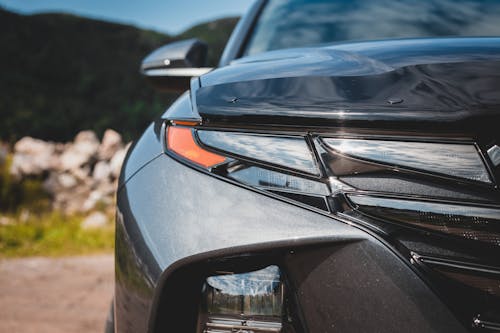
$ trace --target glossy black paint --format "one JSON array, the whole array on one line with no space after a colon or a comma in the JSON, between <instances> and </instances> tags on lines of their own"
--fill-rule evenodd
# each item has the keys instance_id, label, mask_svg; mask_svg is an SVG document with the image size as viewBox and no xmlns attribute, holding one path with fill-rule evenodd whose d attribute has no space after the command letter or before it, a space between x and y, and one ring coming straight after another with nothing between
<instances>
[{"instance_id":1,"label":"glossy black paint","mask_svg":"<svg viewBox=\"0 0 500 333\"><path fill-rule=\"evenodd\" d=\"M182 92L189 88L190 81L192 76L197 76L206 73L211 68L205 68L207 61L208 48L207 44L196 39L191 39L174 42L160 47L144 58L141 64L141 72L156 89L164 91L175 91Z\"/></svg>"},{"instance_id":2,"label":"glossy black paint","mask_svg":"<svg viewBox=\"0 0 500 333\"><path fill-rule=\"evenodd\" d=\"M197 93L198 112L208 123L216 125L222 123L231 127L248 125L311 128L358 128L395 131L411 131L425 135L445 135L450 133L467 136L480 134L485 141L499 138L498 124L500 120L500 95L497 88L500 84L500 38L450 38L446 39L427 39L399 40L343 44L321 48L301 49L270 52L242 59L230 66L225 67L201 77L201 87ZM402 99L402 103L391 105L388 101L395 98ZM228 102L236 97L237 103Z\"/></svg>"},{"instance_id":3,"label":"glossy black paint","mask_svg":"<svg viewBox=\"0 0 500 333\"><path fill-rule=\"evenodd\" d=\"M117 201L115 324L117 332L194 332L203 279L219 270L245 272L261 265L276 264L285 272L290 293L293 322L284 332L354 331L415 332L463 332L471 328L478 313L481 319L498 318L499 298L490 292L488 283L498 281L499 254L497 245L428 231L411 224L418 218L411 216L409 224L382 215L388 212L378 207L370 211L348 199L350 195L391 195L399 198L487 206L496 212L500 199L498 187L499 169L485 158L493 179L490 185L374 163L333 152L323 144L321 137L343 137L390 139L471 142L484 157L492 146L500 143L500 38L456 38L399 40L341 44L324 47L271 52L238 60L255 20L266 1L258 1L238 26L221 60L221 68L191 81L191 91L184 94L158 119L152 124L130 150L122 170ZM175 119L196 121L198 131L211 130L238 131L253 135L304 137L321 165L320 176L303 174L269 161L257 161L236 155L228 164L206 171L166 152L164 126ZM487 221L478 228L491 228L493 224ZM339 167L348 170L341 175Z\"/></svg>"},{"instance_id":4,"label":"glossy black paint","mask_svg":"<svg viewBox=\"0 0 500 333\"><path fill-rule=\"evenodd\" d=\"M207 57L207 53L208 45L196 39L190 39L188 40L180 41L168 44L161 47L150 54L142 61L141 67L141 71L145 72L152 69L158 69L177 68L202 67L206 65Z\"/></svg>"}]
</instances>

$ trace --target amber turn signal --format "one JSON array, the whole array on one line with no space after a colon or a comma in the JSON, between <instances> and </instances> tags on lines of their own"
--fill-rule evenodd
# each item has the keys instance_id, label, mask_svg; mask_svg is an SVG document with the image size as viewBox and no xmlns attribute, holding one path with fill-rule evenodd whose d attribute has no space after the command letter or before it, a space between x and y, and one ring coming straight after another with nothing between
<instances>
[{"instance_id":1,"label":"amber turn signal","mask_svg":"<svg viewBox=\"0 0 500 333\"><path fill-rule=\"evenodd\" d=\"M167 146L168 150L173 152L180 156L185 158L192 162L204 167L209 168L226 161L225 157L206 150L199 146L194 139L192 129L185 127L169 126L167 129Z\"/></svg>"},{"instance_id":2,"label":"amber turn signal","mask_svg":"<svg viewBox=\"0 0 500 333\"><path fill-rule=\"evenodd\" d=\"M195 126L199 124L199 122L197 121L188 121L176 120L172 120L172 124L173 123L176 125L191 126Z\"/></svg>"}]
</instances>

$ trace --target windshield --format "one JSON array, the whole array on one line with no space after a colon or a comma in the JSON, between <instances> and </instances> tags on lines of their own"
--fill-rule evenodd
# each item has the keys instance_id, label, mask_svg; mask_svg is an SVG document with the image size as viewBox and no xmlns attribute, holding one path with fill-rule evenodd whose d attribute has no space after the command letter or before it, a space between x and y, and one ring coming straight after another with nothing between
<instances>
[{"instance_id":1,"label":"windshield","mask_svg":"<svg viewBox=\"0 0 500 333\"><path fill-rule=\"evenodd\" d=\"M500 36L500 1L494 0L401 0L397 1L385 0L269 0L256 23L254 30L243 55L250 55L271 50L296 47L301 47L350 40L368 40L394 38L452 36Z\"/></svg>"}]
</instances>

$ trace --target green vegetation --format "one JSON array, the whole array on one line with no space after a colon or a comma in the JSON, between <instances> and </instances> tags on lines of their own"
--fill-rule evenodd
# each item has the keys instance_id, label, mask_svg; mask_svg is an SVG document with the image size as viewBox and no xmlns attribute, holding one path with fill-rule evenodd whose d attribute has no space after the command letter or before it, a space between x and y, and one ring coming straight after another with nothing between
<instances>
[{"instance_id":1,"label":"green vegetation","mask_svg":"<svg viewBox=\"0 0 500 333\"><path fill-rule=\"evenodd\" d=\"M112 128L123 134L125 140L136 138L153 118L160 115L176 96L156 93L139 74L139 65L143 57L159 46L178 39L197 37L210 43L209 65L215 65L236 22L235 18L219 20L196 26L176 37L124 25L106 22L64 14L20 15L0 9L0 43L3 47L0 53L0 71L2 75L0 82L0 140L13 142L25 135L56 141L66 141L72 139L79 130L91 129L101 135L106 128Z\"/></svg>"},{"instance_id":2,"label":"green vegetation","mask_svg":"<svg viewBox=\"0 0 500 333\"><path fill-rule=\"evenodd\" d=\"M100 136L108 127L119 131L127 141L137 137L153 118L160 115L176 96L171 94L160 94L154 91L140 75L138 69L142 58L159 46L177 40L196 37L209 43L209 66L215 66L226 42L238 19L232 18L197 25L176 37L128 26L63 14L18 15L0 8L0 43L3 47L0 53L0 91L0 140L12 143L26 135L53 141L70 141L81 130L92 129ZM80 226L84 216L68 216L52 211L49 197L43 189L41 178L30 178L19 181L12 179L9 173L12 157L8 156L5 162L0 164L0 257L43 255L58 256L112 251L114 244L114 233L113 222L104 228L84 230Z\"/></svg>"},{"instance_id":3,"label":"green vegetation","mask_svg":"<svg viewBox=\"0 0 500 333\"><path fill-rule=\"evenodd\" d=\"M47 212L40 214L33 215L24 211L16 215L2 215L3 219L12 219L15 223L0 226L0 257L12 257L41 255L48 256L63 256L107 252L111 252L114 246L114 228L112 224L104 228L86 230L81 228L80 224L83 218L79 216L64 216L56 212L51 213Z\"/></svg>"},{"instance_id":4,"label":"green vegetation","mask_svg":"<svg viewBox=\"0 0 500 333\"><path fill-rule=\"evenodd\" d=\"M29 178L19 181L13 179L9 172L12 161L12 155L8 155L5 162L2 165L0 162L0 212L13 213L23 210L42 211L50 211L50 199L48 195L42 188L42 180L35 178Z\"/></svg>"},{"instance_id":5,"label":"green vegetation","mask_svg":"<svg viewBox=\"0 0 500 333\"><path fill-rule=\"evenodd\" d=\"M10 176L9 170L12 157L8 156L6 162L0 165L0 257L11 257L41 255L61 256L102 252L111 252L114 246L114 228L112 222L104 228L85 230L80 227L83 217L78 215L68 216L51 210L50 199L42 187L41 179L26 179L22 181L17 181Z\"/></svg>"},{"instance_id":6,"label":"green vegetation","mask_svg":"<svg viewBox=\"0 0 500 333\"><path fill-rule=\"evenodd\" d=\"M197 38L204 41L209 45L208 60L208 65L212 67L217 65L226 43L230 36L232 31L238 20L237 18L229 18L225 19L222 19L207 23L197 25L189 29L178 36L177 39L182 39Z\"/></svg>"}]
</instances>

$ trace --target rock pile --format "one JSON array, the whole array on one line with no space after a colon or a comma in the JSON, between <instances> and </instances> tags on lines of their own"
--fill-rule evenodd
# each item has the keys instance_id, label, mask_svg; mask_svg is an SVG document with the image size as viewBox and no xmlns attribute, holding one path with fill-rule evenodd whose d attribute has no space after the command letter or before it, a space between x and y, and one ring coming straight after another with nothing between
<instances>
[{"instance_id":1,"label":"rock pile","mask_svg":"<svg viewBox=\"0 0 500 333\"><path fill-rule=\"evenodd\" d=\"M113 130L107 129L101 142L93 131L81 131L75 138L73 142L61 143L48 142L25 136L14 145L12 162L10 171L13 177L20 179L31 176L38 176L44 179L43 187L53 198L53 207L67 214L78 213L87 213L98 207L111 207L114 199L120 169L129 145L124 145L120 134Z\"/></svg>"}]
</instances>

